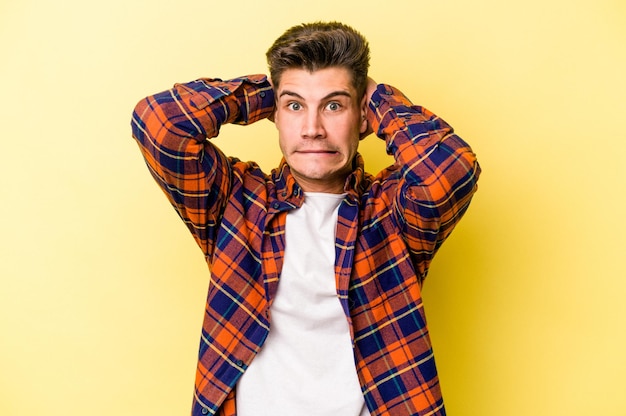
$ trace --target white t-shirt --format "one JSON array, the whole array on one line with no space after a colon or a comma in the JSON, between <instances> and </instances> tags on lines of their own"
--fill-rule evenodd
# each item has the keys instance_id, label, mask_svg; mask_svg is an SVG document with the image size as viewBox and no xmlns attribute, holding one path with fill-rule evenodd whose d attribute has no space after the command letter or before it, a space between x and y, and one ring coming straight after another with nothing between
<instances>
[{"instance_id":1,"label":"white t-shirt","mask_svg":"<svg viewBox=\"0 0 626 416\"><path fill-rule=\"evenodd\" d=\"M335 234L339 205L345 196L336 194L305 193L305 202L301 208L290 212L287 216L285 239L286 243L284 263L275 299L271 309L271 321L269 334L262 349L238 382L236 395L238 416L369 416L356 372L348 324L337 295L334 269L335 255Z\"/></svg>"}]
</instances>

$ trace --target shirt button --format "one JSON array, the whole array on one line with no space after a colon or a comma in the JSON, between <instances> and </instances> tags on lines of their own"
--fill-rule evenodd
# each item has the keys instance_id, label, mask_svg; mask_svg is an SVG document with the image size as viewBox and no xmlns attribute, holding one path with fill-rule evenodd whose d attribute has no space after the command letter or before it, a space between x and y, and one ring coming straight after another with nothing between
<instances>
[{"instance_id":1,"label":"shirt button","mask_svg":"<svg viewBox=\"0 0 626 416\"><path fill-rule=\"evenodd\" d=\"M202 408L201 413L205 415L209 413L209 410L205 408Z\"/></svg>"},{"instance_id":2,"label":"shirt button","mask_svg":"<svg viewBox=\"0 0 626 416\"><path fill-rule=\"evenodd\" d=\"M263 91L261 91L259 95L262 97L260 98L264 98L265 96L265 92Z\"/></svg>"},{"instance_id":3,"label":"shirt button","mask_svg":"<svg viewBox=\"0 0 626 416\"><path fill-rule=\"evenodd\" d=\"M273 204L272 202L272 208L277 209L279 209L280 205L278 202L274 202Z\"/></svg>"},{"instance_id":4,"label":"shirt button","mask_svg":"<svg viewBox=\"0 0 626 416\"><path fill-rule=\"evenodd\" d=\"M242 367L243 365L243 361L241 360L237 360L236 364L238 365L236 366Z\"/></svg>"}]
</instances>

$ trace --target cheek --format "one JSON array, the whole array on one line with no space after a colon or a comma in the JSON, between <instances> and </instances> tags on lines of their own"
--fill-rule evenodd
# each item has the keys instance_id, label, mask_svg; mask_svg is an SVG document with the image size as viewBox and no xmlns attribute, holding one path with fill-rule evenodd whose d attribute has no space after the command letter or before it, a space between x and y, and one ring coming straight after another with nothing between
<instances>
[{"instance_id":1,"label":"cheek","mask_svg":"<svg viewBox=\"0 0 626 416\"><path fill-rule=\"evenodd\" d=\"M294 129L294 122L293 117L289 117L289 114L284 114L280 111L277 111L275 115L274 123L277 130L284 136L288 136Z\"/></svg>"},{"instance_id":2,"label":"cheek","mask_svg":"<svg viewBox=\"0 0 626 416\"><path fill-rule=\"evenodd\" d=\"M358 151L358 149L360 141L358 137L353 141L352 146L352 155L350 156L354 156Z\"/></svg>"},{"instance_id":3,"label":"cheek","mask_svg":"<svg viewBox=\"0 0 626 416\"><path fill-rule=\"evenodd\" d=\"M285 146L286 146L285 142L284 137L281 130L279 128L278 131L278 142L280 150L284 153L285 153Z\"/></svg>"},{"instance_id":4,"label":"cheek","mask_svg":"<svg viewBox=\"0 0 626 416\"><path fill-rule=\"evenodd\" d=\"M363 128L363 123L360 122L360 120L356 121L352 120L349 126L346 127L347 134L352 142L353 146L357 146L360 140L361 134L365 131ZM365 128L367 128L367 123L365 123Z\"/></svg>"},{"instance_id":5,"label":"cheek","mask_svg":"<svg viewBox=\"0 0 626 416\"><path fill-rule=\"evenodd\" d=\"M276 122L276 127L278 135L278 141L280 149L284 155L292 144L293 140L290 140L290 137L292 137L293 132L290 130L288 125L286 126Z\"/></svg>"}]
</instances>

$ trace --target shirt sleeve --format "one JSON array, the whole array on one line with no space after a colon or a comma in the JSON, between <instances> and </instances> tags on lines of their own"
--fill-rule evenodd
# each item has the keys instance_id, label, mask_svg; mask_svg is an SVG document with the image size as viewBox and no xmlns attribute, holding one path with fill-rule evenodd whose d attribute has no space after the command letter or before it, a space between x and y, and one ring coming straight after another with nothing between
<instances>
[{"instance_id":1,"label":"shirt sleeve","mask_svg":"<svg viewBox=\"0 0 626 416\"><path fill-rule=\"evenodd\" d=\"M369 106L371 124L378 137L385 140L387 152L394 157L400 173L395 191L393 214L401 228L420 276L420 280L425 279L431 259L466 211L477 188L477 181L481 170L475 155L469 145L460 138L446 122L425 108L413 105L398 89L388 85L380 84L372 96Z\"/></svg>"},{"instance_id":2,"label":"shirt sleeve","mask_svg":"<svg viewBox=\"0 0 626 416\"><path fill-rule=\"evenodd\" d=\"M251 124L272 114L274 107L274 93L265 75L252 75L225 81L206 78L183 84L177 84L171 89L148 97L140 101L135 107L131 123L133 137L138 143L151 174L192 233L206 256L211 254L216 229L227 200L232 178L229 159L214 145L206 140L217 136L222 125L226 123Z\"/></svg>"}]
</instances>

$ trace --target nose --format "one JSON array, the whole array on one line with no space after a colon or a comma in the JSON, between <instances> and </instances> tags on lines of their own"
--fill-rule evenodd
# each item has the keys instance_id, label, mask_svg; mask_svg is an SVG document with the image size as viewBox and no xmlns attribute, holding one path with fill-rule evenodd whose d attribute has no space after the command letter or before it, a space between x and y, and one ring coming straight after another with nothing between
<instances>
[{"instance_id":1,"label":"nose","mask_svg":"<svg viewBox=\"0 0 626 416\"><path fill-rule=\"evenodd\" d=\"M314 139L323 138L325 134L322 117L317 111L309 111L304 118L302 128L302 137L305 138Z\"/></svg>"}]
</instances>

